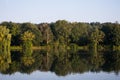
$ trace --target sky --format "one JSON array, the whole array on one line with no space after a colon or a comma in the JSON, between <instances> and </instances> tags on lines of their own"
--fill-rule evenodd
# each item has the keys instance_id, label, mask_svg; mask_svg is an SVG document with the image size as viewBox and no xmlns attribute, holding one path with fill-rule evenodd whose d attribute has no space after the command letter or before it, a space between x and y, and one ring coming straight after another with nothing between
<instances>
[{"instance_id":1,"label":"sky","mask_svg":"<svg viewBox=\"0 0 120 80\"><path fill-rule=\"evenodd\" d=\"M0 22L7 21L17 22L21 23L26 22L38 23L47 22L54 22L58 20L66 20L72 22L103 22L113 22L117 21L120 22L120 0L0 0Z\"/></svg>"}]
</instances>

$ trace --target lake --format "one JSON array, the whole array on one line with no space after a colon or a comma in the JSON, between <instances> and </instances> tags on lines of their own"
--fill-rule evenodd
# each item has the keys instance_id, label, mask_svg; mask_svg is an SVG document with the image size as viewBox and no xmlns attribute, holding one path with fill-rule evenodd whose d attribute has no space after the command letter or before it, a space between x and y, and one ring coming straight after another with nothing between
<instances>
[{"instance_id":1,"label":"lake","mask_svg":"<svg viewBox=\"0 0 120 80\"><path fill-rule=\"evenodd\" d=\"M100 52L84 51L69 51L63 50L57 51L59 50L53 51L55 50L47 51L43 50L37 51L37 50L30 53L19 51L12 51L9 53L5 54L5 53L0 54L0 80L120 80L120 73L119 75L120 69L120 51L104 51Z\"/></svg>"}]
</instances>

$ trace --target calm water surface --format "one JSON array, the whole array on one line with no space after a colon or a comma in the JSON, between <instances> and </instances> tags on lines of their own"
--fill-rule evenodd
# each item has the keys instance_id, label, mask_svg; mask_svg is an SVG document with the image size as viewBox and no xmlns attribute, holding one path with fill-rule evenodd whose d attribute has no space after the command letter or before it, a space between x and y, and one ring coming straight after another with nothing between
<instances>
[{"instance_id":1,"label":"calm water surface","mask_svg":"<svg viewBox=\"0 0 120 80\"><path fill-rule=\"evenodd\" d=\"M64 76L58 76L54 73L50 72L46 72L36 71L30 74L24 74L17 72L11 75L6 75L0 74L0 80L120 80L120 75L116 75L113 73L99 72L101 73L94 73L88 72L81 74L75 73L77 74L71 74Z\"/></svg>"},{"instance_id":2,"label":"calm water surface","mask_svg":"<svg viewBox=\"0 0 120 80\"><path fill-rule=\"evenodd\" d=\"M70 51L34 51L31 53L27 53L20 51L12 51L9 53L0 55L0 80L120 80L120 72L119 74L120 68L120 53L119 51L109 52L111 51L97 52L98 53L83 51L74 52Z\"/></svg>"}]
</instances>

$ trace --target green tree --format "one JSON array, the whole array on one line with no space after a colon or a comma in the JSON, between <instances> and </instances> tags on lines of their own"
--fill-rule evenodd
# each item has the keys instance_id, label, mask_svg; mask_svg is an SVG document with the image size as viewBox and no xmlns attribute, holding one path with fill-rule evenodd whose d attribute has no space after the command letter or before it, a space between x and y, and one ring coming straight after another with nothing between
<instances>
[{"instance_id":1,"label":"green tree","mask_svg":"<svg viewBox=\"0 0 120 80\"><path fill-rule=\"evenodd\" d=\"M0 26L0 71L6 71L9 67L9 63L11 63L11 59L10 50L11 36L11 34L9 34L9 29L6 28L6 26Z\"/></svg>"},{"instance_id":2,"label":"green tree","mask_svg":"<svg viewBox=\"0 0 120 80\"><path fill-rule=\"evenodd\" d=\"M114 27L113 23L105 23L101 25L103 26L102 27L101 30L105 33L104 44L107 45L113 45L113 40L112 42L113 34L113 27Z\"/></svg>"},{"instance_id":3,"label":"green tree","mask_svg":"<svg viewBox=\"0 0 120 80\"><path fill-rule=\"evenodd\" d=\"M71 24L72 26L70 38L71 39L71 43L75 43L81 45L86 45L88 43L88 39L89 25L86 23L78 23L76 22Z\"/></svg>"},{"instance_id":4,"label":"green tree","mask_svg":"<svg viewBox=\"0 0 120 80\"><path fill-rule=\"evenodd\" d=\"M42 43L44 44L48 44L52 42L53 40L53 34L51 30L50 25L47 23L42 23L37 25L42 34Z\"/></svg>"},{"instance_id":5,"label":"green tree","mask_svg":"<svg viewBox=\"0 0 120 80\"><path fill-rule=\"evenodd\" d=\"M6 26L0 26L0 49L4 50L5 52L6 50L9 51L10 50L11 38L11 34L9 34L9 29L6 28Z\"/></svg>"},{"instance_id":6,"label":"green tree","mask_svg":"<svg viewBox=\"0 0 120 80\"><path fill-rule=\"evenodd\" d=\"M11 43L12 47L14 45L18 45L16 46L20 45L21 41L20 43L20 33L21 29L20 31L20 25L16 23L10 22L5 22L1 23L1 25L6 26L10 31L11 36L12 34Z\"/></svg>"},{"instance_id":7,"label":"green tree","mask_svg":"<svg viewBox=\"0 0 120 80\"><path fill-rule=\"evenodd\" d=\"M35 38L33 40L33 45L38 46L39 46L42 39L42 35L41 32L35 24L29 23L25 23L21 24L21 28L20 26L21 30L21 34L27 31L28 31L32 32L35 36Z\"/></svg>"},{"instance_id":8,"label":"green tree","mask_svg":"<svg viewBox=\"0 0 120 80\"><path fill-rule=\"evenodd\" d=\"M54 24L54 28L55 32L54 32L56 35L56 39L61 43L65 43L66 45L69 41L69 34L70 36L71 26L70 25L67 21L63 20L59 20L55 22L57 23Z\"/></svg>"},{"instance_id":9,"label":"green tree","mask_svg":"<svg viewBox=\"0 0 120 80\"><path fill-rule=\"evenodd\" d=\"M105 35L102 31L97 28L95 28L93 32L92 31L90 35L91 47L93 47L94 50L97 50L98 44L99 46L99 43L103 41Z\"/></svg>"},{"instance_id":10,"label":"green tree","mask_svg":"<svg viewBox=\"0 0 120 80\"><path fill-rule=\"evenodd\" d=\"M115 25L114 23L114 27L112 33L113 31L113 36L112 40L114 45L119 46L120 46L120 25L116 23Z\"/></svg>"},{"instance_id":11,"label":"green tree","mask_svg":"<svg viewBox=\"0 0 120 80\"><path fill-rule=\"evenodd\" d=\"M23 32L25 33L21 35L21 40L23 41L22 48L24 52L27 51L27 52L30 51L30 54L32 49L33 44L32 41L35 37L35 36L32 32L28 31L25 31L27 32Z\"/></svg>"}]
</instances>

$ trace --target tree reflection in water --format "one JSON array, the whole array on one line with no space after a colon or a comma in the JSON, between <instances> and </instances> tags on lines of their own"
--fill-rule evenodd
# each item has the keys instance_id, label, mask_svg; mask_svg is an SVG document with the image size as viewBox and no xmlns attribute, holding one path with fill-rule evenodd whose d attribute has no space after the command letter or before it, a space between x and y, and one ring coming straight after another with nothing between
<instances>
[{"instance_id":1,"label":"tree reflection in water","mask_svg":"<svg viewBox=\"0 0 120 80\"><path fill-rule=\"evenodd\" d=\"M33 51L31 50L25 50L20 54L22 54L21 59L21 63L25 66L29 66L33 64L34 63L34 59L32 55Z\"/></svg>"},{"instance_id":2,"label":"tree reflection in water","mask_svg":"<svg viewBox=\"0 0 120 80\"><path fill-rule=\"evenodd\" d=\"M7 69L11 66L8 64L11 64L11 57L9 49L8 51L2 50L0 52L0 70L2 73L6 73Z\"/></svg>"},{"instance_id":3,"label":"tree reflection in water","mask_svg":"<svg viewBox=\"0 0 120 80\"><path fill-rule=\"evenodd\" d=\"M91 67L91 71L95 72L99 72L101 68L105 61L104 62L103 54L99 52L97 52L93 50L93 51L90 52L89 61Z\"/></svg>"},{"instance_id":4,"label":"tree reflection in water","mask_svg":"<svg viewBox=\"0 0 120 80\"><path fill-rule=\"evenodd\" d=\"M93 72L97 72L102 71L109 72L113 71L117 74L119 73L120 69L120 51L116 51L112 52L108 51L101 52L83 51L79 51L74 53L73 51L61 50L59 51L58 49L57 51L51 50L47 51L46 50L42 50L38 51L32 51L28 53L27 52L27 51L22 52L20 51L11 51L11 57L9 52L9 56L5 54L0 53L0 69L1 73L12 74L16 72L26 73L29 74L36 70L45 71L49 71L54 72L59 76L64 76L73 73L78 73L82 74L82 73L90 71Z\"/></svg>"},{"instance_id":5,"label":"tree reflection in water","mask_svg":"<svg viewBox=\"0 0 120 80\"><path fill-rule=\"evenodd\" d=\"M102 68L103 70L109 72L114 71L117 75L119 73L120 69L120 51L113 51L108 53L106 53L108 52L104 53L105 62Z\"/></svg>"}]
</instances>

